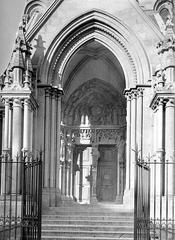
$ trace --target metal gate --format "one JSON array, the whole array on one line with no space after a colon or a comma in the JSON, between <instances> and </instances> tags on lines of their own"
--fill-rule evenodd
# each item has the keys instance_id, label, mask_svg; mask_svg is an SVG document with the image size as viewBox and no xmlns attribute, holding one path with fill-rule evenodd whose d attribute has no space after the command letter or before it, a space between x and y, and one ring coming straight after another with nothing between
<instances>
[{"instance_id":1,"label":"metal gate","mask_svg":"<svg viewBox=\"0 0 175 240\"><path fill-rule=\"evenodd\" d=\"M14 240L18 239L24 240L41 239L41 213L42 191L42 157L41 155L35 159L32 157L27 156L23 157L18 157L14 160L9 157L8 153L0 157L0 239L4 240L9 239L7 240L13 239Z\"/></svg>"},{"instance_id":2,"label":"metal gate","mask_svg":"<svg viewBox=\"0 0 175 240\"><path fill-rule=\"evenodd\" d=\"M135 173L135 204L134 235L134 240L153 240L157 239L162 240L175 240L175 162L168 160L164 161L159 158L150 159L146 162L138 160L136 162Z\"/></svg>"},{"instance_id":3,"label":"metal gate","mask_svg":"<svg viewBox=\"0 0 175 240\"><path fill-rule=\"evenodd\" d=\"M150 168L148 164L143 161L138 160L136 163L135 170L135 196L134 223L134 240L144 240L148 239L149 240L150 224Z\"/></svg>"}]
</instances>

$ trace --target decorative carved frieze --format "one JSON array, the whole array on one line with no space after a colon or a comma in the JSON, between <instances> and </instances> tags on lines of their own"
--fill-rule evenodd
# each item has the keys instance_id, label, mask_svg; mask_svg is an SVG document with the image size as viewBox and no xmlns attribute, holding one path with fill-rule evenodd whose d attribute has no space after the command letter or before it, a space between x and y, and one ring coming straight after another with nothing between
<instances>
[{"instance_id":1,"label":"decorative carved frieze","mask_svg":"<svg viewBox=\"0 0 175 240\"><path fill-rule=\"evenodd\" d=\"M62 126L61 131L61 136L62 142L63 140L66 145L69 141L70 144L70 138L72 142L72 143L81 144L118 144L122 135L123 137L126 127L125 125L123 126L119 126L111 127L113 126L106 127L108 126L102 127L90 127L92 128L86 127L79 127L73 128L75 127L70 127ZM67 132L69 132L69 139L68 141L68 137Z\"/></svg>"}]
</instances>

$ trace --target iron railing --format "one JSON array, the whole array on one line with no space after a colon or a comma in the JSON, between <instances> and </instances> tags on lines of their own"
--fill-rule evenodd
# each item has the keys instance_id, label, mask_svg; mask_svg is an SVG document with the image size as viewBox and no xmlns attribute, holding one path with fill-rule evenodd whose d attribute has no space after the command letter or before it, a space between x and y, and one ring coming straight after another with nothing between
<instances>
[{"instance_id":1,"label":"iron railing","mask_svg":"<svg viewBox=\"0 0 175 240\"><path fill-rule=\"evenodd\" d=\"M138 161L136 162L135 173L135 207L134 211L135 217L134 215L135 220L134 225L134 240L144 240L149 239L150 213L150 168L148 164L143 161Z\"/></svg>"},{"instance_id":2,"label":"iron railing","mask_svg":"<svg viewBox=\"0 0 175 240\"><path fill-rule=\"evenodd\" d=\"M147 162L141 161L136 161L135 187L135 212L134 235L134 240L153 240L157 239L162 240L175 240L175 162L171 160L163 161L157 158L153 160L149 159Z\"/></svg>"},{"instance_id":3,"label":"iron railing","mask_svg":"<svg viewBox=\"0 0 175 240\"><path fill-rule=\"evenodd\" d=\"M42 191L42 156L38 157L34 159L28 156L22 157L17 156L15 160L11 159L9 155L7 154L0 157L0 239L4 240L9 239L13 239L14 240L19 239L24 240L41 239L41 213Z\"/></svg>"}]
</instances>

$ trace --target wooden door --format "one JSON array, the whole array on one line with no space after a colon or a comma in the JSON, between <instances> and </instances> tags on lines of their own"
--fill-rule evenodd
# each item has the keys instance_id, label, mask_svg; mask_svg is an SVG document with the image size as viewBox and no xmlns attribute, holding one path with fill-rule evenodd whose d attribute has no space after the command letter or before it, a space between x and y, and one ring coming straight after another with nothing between
<instances>
[{"instance_id":1,"label":"wooden door","mask_svg":"<svg viewBox=\"0 0 175 240\"><path fill-rule=\"evenodd\" d=\"M117 184L116 186L117 180L117 173L116 169L117 157L117 150L116 146L104 145L106 146L101 146L99 147L100 157L98 162L97 175L97 197L98 201L115 201L116 196L116 192Z\"/></svg>"}]
</instances>

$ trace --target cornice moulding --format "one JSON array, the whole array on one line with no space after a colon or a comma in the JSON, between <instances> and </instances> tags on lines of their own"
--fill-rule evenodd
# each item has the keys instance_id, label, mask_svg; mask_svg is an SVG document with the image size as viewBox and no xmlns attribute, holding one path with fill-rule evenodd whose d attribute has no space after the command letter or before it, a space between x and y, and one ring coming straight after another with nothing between
<instances>
[{"instance_id":1,"label":"cornice moulding","mask_svg":"<svg viewBox=\"0 0 175 240\"><path fill-rule=\"evenodd\" d=\"M157 92L154 94L149 107L153 109L154 109L154 107L157 101L159 101L161 99L171 99L171 98L175 99L175 90L170 90L172 91L168 90L163 90L158 92Z\"/></svg>"}]
</instances>

